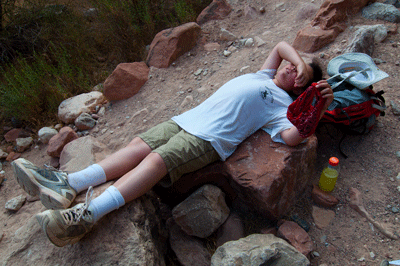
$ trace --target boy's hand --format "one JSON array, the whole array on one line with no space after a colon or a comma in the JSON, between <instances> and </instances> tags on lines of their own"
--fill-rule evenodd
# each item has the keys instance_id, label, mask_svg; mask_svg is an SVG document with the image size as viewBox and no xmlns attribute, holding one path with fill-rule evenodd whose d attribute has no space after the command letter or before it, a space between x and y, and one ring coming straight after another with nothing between
<instances>
[{"instance_id":1,"label":"boy's hand","mask_svg":"<svg viewBox=\"0 0 400 266\"><path fill-rule=\"evenodd\" d=\"M297 71L297 75L295 79L295 87L303 87L309 82L310 78L310 74L306 64L302 63L296 67Z\"/></svg>"},{"instance_id":2,"label":"boy's hand","mask_svg":"<svg viewBox=\"0 0 400 266\"><path fill-rule=\"evenodd\" d=\"M321 119L324 113L332 102L334 98L333 91L331 88L331 87L326 80L322 80L318 82L317 83L316 88L320 90L322 98L325 98L326 100L325 104L321 112L321 115L320 117Z\"/></svg>"}]
</instances>

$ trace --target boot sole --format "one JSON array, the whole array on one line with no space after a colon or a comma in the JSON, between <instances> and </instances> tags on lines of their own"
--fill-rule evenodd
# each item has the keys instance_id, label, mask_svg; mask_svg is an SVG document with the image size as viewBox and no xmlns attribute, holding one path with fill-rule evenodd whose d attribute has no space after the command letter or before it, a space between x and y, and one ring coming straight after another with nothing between
<instances>
[{"instance_id":1,"label":"boot sole","mask_svg":"<svg viewBox=\"0 0 400 266\"><path fill-rule=\"evenodd\" d=\"M24 166L24 164L30 164L29 162L23 159L18 159L14 161L13 160L12 164L15 177L20 186L31 196L35 196L39 195L39 197L43 205L48 209L65 209L69 207L71 203L69 200L50 189L44 186L37 182L31 171Z\"/></svg>"},{"instance_id":2,"label":"boot sole","mask_svg":"<svg viewBox=\"0 0 400 266\"><path fill-rule=\"evenodd\" d=\"M36 215L36 218L42 229L45 233L48 239L55 245L59 247L62 247L69 244L73 244L79 241L84 235L80 237L71 238L64 240L63 240L59 238L50 230L49 230L48 226L50 222L50 216L52 216L52 215L49 210L43 212Z\"/></svg>"}]
</instances>

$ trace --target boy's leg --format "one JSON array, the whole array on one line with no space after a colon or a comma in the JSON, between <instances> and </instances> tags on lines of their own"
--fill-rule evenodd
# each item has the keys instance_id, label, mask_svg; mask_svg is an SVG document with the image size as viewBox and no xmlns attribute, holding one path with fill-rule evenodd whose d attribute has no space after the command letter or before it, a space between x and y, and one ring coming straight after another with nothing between
<instances>
[{"instance_id":1,"label":"boy's leg","mask_svg":"<svg viewBox=\"0 0 400 266\"><path fill-rule=\"evenodd\" d=\"M172 181L177 179L182 174L193 171L214 161L219 159L218 155L209 143L183 131L181 131L166 144L161 146L147 156L133 169L124 175L103 193L92 201L88 200L85 204L80 204L70 209L64 210L49 210L37 215L37 219L50 240L56 245L61 246L68 244L72 244L80 240L86 233L90 231L95 222L108 213L141 196L148 191L170 171L175 173L171 179Z\"/></svg>"},{"instance_id":2,"label":"boy's leg","mask_svg":"<svg viewBox=\"0 0 400 266\"><path fill-rule=\"evenodd\" d=\"M95 186L120 177L135 167L151 152L151 148L141 139L139 137L135 137L127 146L109 156L98 163L90 166L80 171L68 175L68 179L69 183L78 193L85 190L91 186Z\"/></svg>"},{"instance_id":3,"label":"boy's leg","mask_svg":"<svg viewBox=\"0 0 400 266\"><path fill-rule=\"evenodd\" d=\"M66 173L49 169L40 168L28 161L22 158L15 160L12 165L16 179L23 189L29 194L33 196L39 195L40 199L45 207L49 209L64 209L69 207L77 194L91 186L95 186L116 178L124 174L133 168L145 157L151 152L150 147L139 138L137 136L133 141L124 148L108 157L97 164L94 164L81 171L67 175Z\"/></svg>"},{"instance_id":4,"label":"boy's leg","mask_svg":"<svg viewBox=\"0 0 400 266\"><path fill-rule=\"evenodd\" d=\"M175 123L171 121L167 121L152 128L140 136L133 139L126 147L111 155L97 164L94 164L81 171L67 175L66 173L46 169L42 169L22 158L17 160L12 163L16 179L23 189L28 193L33 196L39 195L42 202L47 209L64 209L70 206L77 194L91 186L95 186L124 175L140 163L152 150L165 143L180 130L179 126Z\"/></svg>"},{"instance_id":5,"label":"boy's leg","mask_svg":"<svg viewBox=\"0 0 400 266\"><path fill-rule=\"evenodd\" d=\"M118 190L124 198L125 202L129 202L143 195L151 189L155 185L168 173L167 168L161 156L157 153L151 153L143 159L139 165L123 176L114 183L114 185Z\"/></svg>"},{"instance_id":6,"label":"boy's leg","mask_svg":"<svg viewBox=\"0 0 400 266\"><path fill-rule=\"evenodd\" d=\"M58 246L62 246L75 243L81 239L85 234L91 230L95 222L108 213L141 196L151 189L153 186L167 174L167 168L163 160L159 154L155 153L150 153L138 166L121 177L114 185L109 187L98 197L91 201L92 186L89 188L85 204L79 204L69 209L63 210L48 210L39 214L36 216L42 228L51 242Z\"/></svg>"},{"instance_id":7,"label":"boy's leg","mask_svg":"<svg viewBox=\"0 0 400 266\"><path fill-rule=\"evenodd\" d=\"M135 137L126 147L111 155L98 163L103 169L106 175L108 181L122 176L131 170L139 164L145 157L151 153L152 149L139 137Z\"/></svg>"}]
</instances>

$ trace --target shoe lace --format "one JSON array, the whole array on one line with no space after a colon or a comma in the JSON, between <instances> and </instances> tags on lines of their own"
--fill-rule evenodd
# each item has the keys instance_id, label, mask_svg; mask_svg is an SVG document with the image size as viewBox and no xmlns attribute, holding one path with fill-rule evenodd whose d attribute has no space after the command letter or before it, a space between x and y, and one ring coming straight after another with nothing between
<instances>
[{"instance_id":1,"label":"shoe lace","mask_svg":"<svg viewBox=\"0 0 400 266\"><path fill-rule=\"evenodd\" d=\"M48 171L53 171L63 173L67 173L69 172L63 171L54 167L50 165L44 164L45 169L50 170Z\"/></svg>"},{"instance_id":2,"label":"shoe lace","mask_svg":"<svg viewBox=\"0 0 400 266\"><path fill-rule=\"evenodd\" d=\"M90 204L93 194L93 188L94 187L90 186L87 191L86 196L85 203L78 206L79 207L69 209L65 211L62 215L66 224L70 225L80 221L82 217L83 217L88 214L89 214L88 208Z\"/></svg>"}]
</instances>

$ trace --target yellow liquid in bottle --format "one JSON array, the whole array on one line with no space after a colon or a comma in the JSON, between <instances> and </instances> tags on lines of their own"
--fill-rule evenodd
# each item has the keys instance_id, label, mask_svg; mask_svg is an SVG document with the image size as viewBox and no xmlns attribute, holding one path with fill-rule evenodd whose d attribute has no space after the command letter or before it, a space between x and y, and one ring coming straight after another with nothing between
<instances>
[{"instance_id":1,"label":"yellow liquid in bottle","mask_svg":"<svg viewBox=\"0 0 400 266\"><path fill-rule=\"evenodd\" d=\"M327 192L331 192L334 188L338 177L338 173L337 170L328 167L324 169L322 173L319 181L319 185L320 189Z\"/></svg>"}]
</instances>

